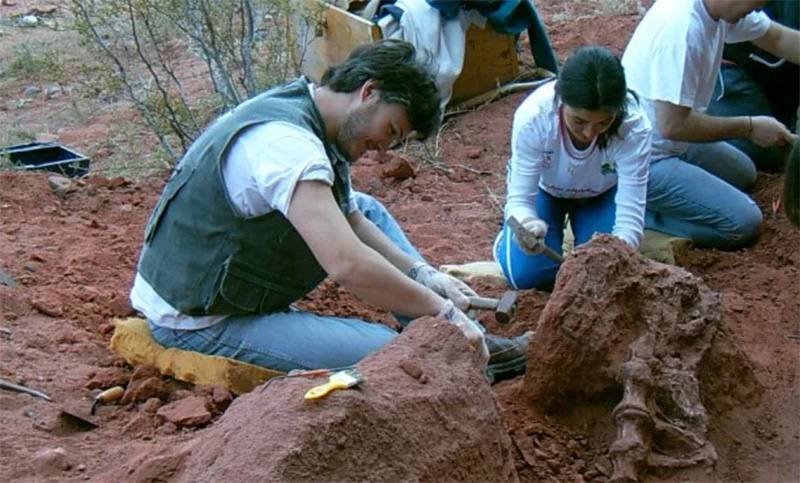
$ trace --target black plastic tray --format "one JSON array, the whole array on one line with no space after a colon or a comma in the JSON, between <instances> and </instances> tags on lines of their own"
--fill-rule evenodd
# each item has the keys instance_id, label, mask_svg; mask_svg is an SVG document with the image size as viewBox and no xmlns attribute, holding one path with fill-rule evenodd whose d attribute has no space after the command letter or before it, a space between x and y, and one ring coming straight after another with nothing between
<instances>
[{"instance_id":1,"label":"black plastic tray","mask_svg":"<svg viewBox=\"0 0 800 483\"><path fill-rule=\"evenodd\" d=\"M90 159L83 155L57 143L30 143L0 149L0 156L8 156L13 164L17 167L26 170L34 170L54 172L70 177L82 177L88 173L90 166Z\"/></svg>"}]
</instances>

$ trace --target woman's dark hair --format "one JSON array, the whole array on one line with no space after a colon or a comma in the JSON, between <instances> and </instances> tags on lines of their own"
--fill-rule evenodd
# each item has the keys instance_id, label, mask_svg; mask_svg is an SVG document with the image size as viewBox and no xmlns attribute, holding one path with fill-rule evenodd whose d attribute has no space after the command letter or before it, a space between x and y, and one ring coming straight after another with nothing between
<instances>
[{"instance_id":1,"label":"woman's dark hair","mask_svg":"<svg viewBox=\"0 0 800 483\"><path fill-rule=\"evenodd\" d=\"M441 112L439 92L433 74L426 64L416 59L416 50L412 44L399 40L387 39L357 47L344 63L328 68L321 80L320 85L325 86L334 91L348 93L360 89L365 82L371 79L376 81L380 99L389 103L405 106L412 128L422 140L437 131L441 120Z\"/></svg>"},{"instance_id":2,"label":"woman's dark hair","mask_svg":"<svg viewBox=\"0 0 800 483\"><path fill-rule=\"evenodd\" d=\"M574 51L565 62L558 75L555 87L557 103L559 98L569 107L593 111L606 110L617 114L610 128L598 137L598 145L602 150L606 147L612 136L616 135L627 114L627 97L628 93L623 66L617 56L609 50L600 46L585 46Z\"/></svg>"},{"instance_id":3,"label":"woman's dark hair","mask_svg":"<svg viewBox=\"0 0 800 483\"><path fill-rule=\"evenodd\" d=\"M800 227L800 221L799 217L800 207L800 141L795 141L793 148L790 153L787 168L785 175L783 199L785 212L790 222L796 226Z\"/></svg>"}]
</instances>

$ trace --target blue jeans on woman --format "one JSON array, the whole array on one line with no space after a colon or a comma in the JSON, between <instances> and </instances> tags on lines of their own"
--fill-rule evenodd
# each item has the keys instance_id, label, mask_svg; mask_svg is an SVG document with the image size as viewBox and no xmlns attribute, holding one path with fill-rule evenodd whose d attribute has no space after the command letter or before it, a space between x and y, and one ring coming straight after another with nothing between
<instances>
[{"instance_id":1,"label":"blue jeans on woman","mask_svg":"<svg viewBox=\"0 0 800 483\"><path fill-rule=\"evenodd\" d=\"M536 198L537 215L549 226L545 239L545 244L557 253L562 254L563 234L567 214L574 234L576 246L589 241L595 233L612 233L616 210L615 200L616 186L602 194L591 198L575 199L557 198L540 189ZM505 222L496 239L494 246L494 258L500 265L509 283L516 289L529 289L552 290L560 264L543 254L535 255L527 255L514 240L513 232Z\"/></svg>"},{"instance_id":2,"label":"blue jeans on woman","mask_svg":"<svg viewBox=\"0 0 800 483\"><path fill-rule=\"evenodd\" d=\"M354 319L323 316L287 307L285 311L264 315L231 316L207 328L194 330L178 330L160 327L150 322L151 335L163 346L231 358L282 372L298 369L304 370L343 367L355 364L372 352L376 351L397 336L397 332L383 325ZM359 208L366 217L372 221L403 251L419 261L424 259L411 244L400 227L380 202L368 195L356 192L355 197ZM409 319L398 317L402 325L408 323Z\"/></svg>"},{"instance_id":3,"label":"blue jeans on woman","mask_svg":"<svg viewBox=\"0 0 800 483\"><path fill-rule=\"evenodd\" d=\"M740 248L755 238L762 223L762 215L758 206L742 191L751 188L755 182L756 174L755 166L746 154L726 142L693 143L684 155L652 161L650 166L645 223L646 228L689 239L698 247L730 250Z\"/></svg>"}]
</instances>

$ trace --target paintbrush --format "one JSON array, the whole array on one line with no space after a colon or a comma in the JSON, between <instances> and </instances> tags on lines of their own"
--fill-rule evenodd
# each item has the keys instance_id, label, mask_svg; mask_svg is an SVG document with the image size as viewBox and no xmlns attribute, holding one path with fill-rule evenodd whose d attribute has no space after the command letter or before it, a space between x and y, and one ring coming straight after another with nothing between
<instances>
[{"instance_id":1,"label":"paintbrush","mask_svg":"<svg viewBox=\"0 0 800 483\"><path fill-rule=\"evenodd\" d=\"M351 388L365 381L365 378L361 372L355 369L348 369L337 372L330 376L327 383L314 387L307 391L304 397L306 399L317 399L325 396L335 390Z\"/></svg>"}]
</instances>

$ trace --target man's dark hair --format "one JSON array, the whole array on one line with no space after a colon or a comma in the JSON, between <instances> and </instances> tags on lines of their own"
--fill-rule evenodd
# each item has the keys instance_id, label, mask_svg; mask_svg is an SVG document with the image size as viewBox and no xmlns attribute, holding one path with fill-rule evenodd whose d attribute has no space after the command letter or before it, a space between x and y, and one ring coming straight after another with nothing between
<instances>
[{"instance_id":1,"label":"man's dark hair","mask_svg":"<svg viewBox=\"0 0 800 483\"><path fill-rule=\"evenodd\" d=\"M592 111L605 110L616 113L616 117L609 129L598 137L598 145L602 150L606 147L612 136L616 135L627 114L627 96L629 92L626 83L624 69L618 57L612 51L600 46L586 46L575 50L565 62L558 75L555 87L556 99L560 98L569 107Z\"/></svg>"},{"instance_id":2,"label":"man's dark hair","mask_svg":"<svg viewBox=\"0 0 800 483\"><path fill-rule=\"evenodd\" d=\"M795 141L794 145L789 157L785 178L783 199L785 212L790 222L796 226L800 227L800 153L800 141Z\"/></svg>"},{"instance_id":3,"label":"man's dark hair","mask_svg":"<svg viewBox=\"0 0 800 483\"><path fill-rule=\"evenodd\" d=\"M377 87L381 100L389 103L403 105L406 109L412 128L422 140L437 131L441 120L441 112L439 92L433 75L426 64L416 59L416 50L412 44L399 40L387 39L357 47L344 63L328 68L321 80L320 85L327 87L335 92L349 93L360 89L364 83L371 79L377 82Z\"/></svg>"}]
</instances>

